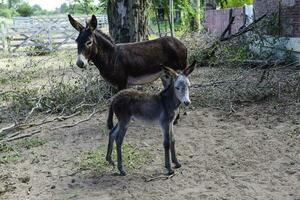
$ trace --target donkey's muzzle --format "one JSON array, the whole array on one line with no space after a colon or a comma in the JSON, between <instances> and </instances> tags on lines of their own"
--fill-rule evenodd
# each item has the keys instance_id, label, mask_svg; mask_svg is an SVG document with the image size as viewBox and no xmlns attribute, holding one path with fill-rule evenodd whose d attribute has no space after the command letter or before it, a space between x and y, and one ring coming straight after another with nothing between
<instances>
[{"instance_id":1,"label":"donkey's muzzle","mask_svg":"<svg viewBox=\"0 0 300 200\"><path fill-rule=\"evenodd\" d=\"M81 60L77 60L76 65L80 68L85 68L85 63Z\"/></svg>"}]
</instances>

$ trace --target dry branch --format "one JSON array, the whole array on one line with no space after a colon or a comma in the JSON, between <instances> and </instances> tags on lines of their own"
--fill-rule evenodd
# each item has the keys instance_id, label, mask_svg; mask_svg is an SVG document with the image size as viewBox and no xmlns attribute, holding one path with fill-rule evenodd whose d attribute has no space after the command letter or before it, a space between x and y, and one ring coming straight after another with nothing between
<instances>
[{"instance_id":1,"label":"dry branch","mask_svg":"<svg viewBox=\"0 0 300 200\"><path fill-rule=\"evenodd\" d=\"M16 123L9 126L1 129L0 132L0 134L4 132L6 132L17 129L22 130L23 130L34 127L42 125L56 121L63 121L65 120L73 117L76 116L82 112L79 111L77 112L67 116L59 116L54 118L50 120L44 121L37 123L30 123L28 124L24 123L16 124Z\"/></svg>"},{"instance_id":2,"label":"dry branch","mask_svg":"<svg viewBox=\"0 0 300 200\"><path fill-rule=\"evenodd\" d=\"M98 110L94 109L92 113L85 119L78 121L78 122L66 125L59 126L52 128L51 129L51 130L55 130L61 128L69 128L77 125L84 122L88 121L97 113L101 111L103 111L106 109L102 110Z\"/></svg>"},{"instance_id":3,"label":"dry branch","mask_svg":"<svg viewBox=\"0 0 300 200\"><path fill-rule=\"evenodd\" d=\"M145 179L145 182L149 182L157 180L166 180L170 179L175 176L175 173L172 174L167 176L162 176L152 177L148 179L147 178L143 178Z\"/></svg>"},{"instance_id":4,"label":"dry branch","mask_svg":"<svg viewBox=\"0 0 300 200\"><path fill-rule=\"evenodd\" d=\"M30 137L36 134L41 132L41 130L35 130L35 131L25 134L14 137L4 140L4 142L9 142L24 138Z\"/></svg>"},{"instance_id":5,"label":"dry branch","mask_svg":"<svg viewBox=\"0 0 300 200\"><path fill-rule=\"evenodd\" d=\"M256 24L261 21L261 20L267 16L267 14L262 15L260 18L259 18L255 20L250 24L236 33L227 37L222 37L221 36L220 41L224 41L229 40L233 38L237 37L250 31L254 29Z\"/></svg>"},{"instance_id":6,"label":"dry branch","mask_svg":"<svg viewBox=\"0 0 300 200\"><path fill-rule=\"evenodd\" d=\"M1 134L6 131L8 131L16 127L16 123L15 123L11 125L3 128L1 129L0 130L0 134Z\"/></svg>"},{"instance_id":7,"label":"dry branch","mask_svg":"<svg viewBox=\"0 0 300 200\"><path fill-rule=\"evenodd\" d=\"M36 106L31 109L31 110L26 117L23 123L26 123L29 118L35 110L41 108L41 101L43 98L43 96L41 96L36 104Z\"/></svg>"}]
</instances>

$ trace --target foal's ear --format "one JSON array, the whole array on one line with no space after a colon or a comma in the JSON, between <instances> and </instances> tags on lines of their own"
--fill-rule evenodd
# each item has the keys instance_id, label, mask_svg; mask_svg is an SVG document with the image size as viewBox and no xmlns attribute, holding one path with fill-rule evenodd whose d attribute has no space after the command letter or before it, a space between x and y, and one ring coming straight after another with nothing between
<instances>
[{"instance_id":1,"label":"foal's ear","mask_svg":"<svg viewBox=\"0 0 300 200\"><path fill-rule=\"evenodd\" d=\"M89 27L92 31L96 29L97 27L97 19L95 15L92 15L92 17L90 21L89 22Z\"/></svg>"},{"instance_id":2,"label":"foal's ear","mask_svg":"<svg viewBox=\"0 0 300 200\"><path fill-rule=\"evenodd\" d=\"M161 65L165 73L173 78L176 78L178 75L176 71L171 68L167 67L168 66Z\"/></svg>"},{"instance_id":3,"label":"foal's ear","mask_svg":"<svg viewBox=\"0 0 300 200\"><path fill-rule=\"evenodd\" d=\"M84 26L83 26L77 21L69 14L68 17L71 24L76 30L80 32L80 31L84 29Z\"/></svg>"},{"instance_id":4,"label":"foal's ear","mask_svg":"<svg viewBox=\"0 0 300 200\"><path fill-rule=\"evenodd\" d=\"M192 64L184 69L183 72L183 73L185 76L189 76L193 71L195 69L196 61L194 60Z\"/></svg>"}]
</instances>

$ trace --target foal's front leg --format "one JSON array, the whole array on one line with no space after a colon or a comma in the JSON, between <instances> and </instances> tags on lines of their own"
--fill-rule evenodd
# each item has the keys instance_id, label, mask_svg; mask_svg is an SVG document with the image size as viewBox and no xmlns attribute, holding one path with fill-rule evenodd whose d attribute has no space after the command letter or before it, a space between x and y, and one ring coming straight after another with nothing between
<instances>
[{"instance_id":1,"label":"foal's front leg","mask_svg":"<svg viewBox=\"0 0 300 200\"><path fill-rule=\"evenodd\" d=\"M163 133L163 144L165 152L165 166L168 171L168 175L170 175L174 173L174 172L171 167L170 160L170 133L169 135L170 127L170 123L166 122L161 124L161 128Z\"/></svg>"},{"instance_id":2,"label":"foal's front leg","mask_svg":"<svg viewBox=\"0 0 300 200\"><path fill-rule=\"evenodd\" d=\"M171 123L170 126L170 134L171 146L170 144L171 156L172 161L175 165L175 168L180 168L181 166L181 165L178 161L176 156L175 145L175 141L173 129L173 123Z\"/></svg>"}]
</instances>

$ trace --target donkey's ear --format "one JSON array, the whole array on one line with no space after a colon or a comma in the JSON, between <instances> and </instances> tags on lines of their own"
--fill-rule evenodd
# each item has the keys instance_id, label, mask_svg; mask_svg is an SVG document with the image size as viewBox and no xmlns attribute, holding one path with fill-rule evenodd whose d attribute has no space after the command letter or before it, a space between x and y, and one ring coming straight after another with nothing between
<instances>
[{"instance_id":1,"label":"donkey's ear","mask_svg":"<svg viewBox=\"0 0 300 200\"><path fill-rule=\"evenodd\" d=\"M184 69L183 73L185 76L189 76L193 71L195 69L196 61L194 60L192 64Z\"/></svg>"},{"instance_id":2,"label":"donkey's ear","mask_svg":"<svg viewBox=\"0 0 300 200\"><path fill-rule=\"evenodd\" d=\"M168 66L161 65L165 73L173 78L176 78L178 75L176 71L171 68L167 67Z\"/></svg>"},{"instance_id":3,"label":"donkey's ear","mask_svg":"<svg viewBox=\"0 0 300 200\"><path fill-rule=\"evenodd\" d=\"M80 32L80 31L84 29L84 27L77 21L69 14L68 17L71 24L76 30Z\"/></svg>"},{"instance_id":4,"label":"donkey's ear","mask_svg":"<svg viewBox=\"0 0 300 200\"><path fill-rule=\"evenodd\" d=\"M92 17L90 21L89 22L89 26L92 31L96 29L97 27L97 19L95 15L92 15Z\"/></svg>"}]
</instances>

